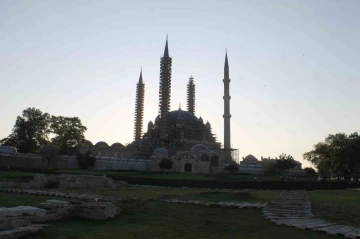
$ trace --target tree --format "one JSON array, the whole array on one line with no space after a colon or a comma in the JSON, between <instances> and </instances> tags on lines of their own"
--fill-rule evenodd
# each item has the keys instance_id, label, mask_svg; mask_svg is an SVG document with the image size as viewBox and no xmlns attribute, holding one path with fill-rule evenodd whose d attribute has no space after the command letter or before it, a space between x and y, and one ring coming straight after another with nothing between
<instances>
[{"instance_id":1,"label":"tree","mask_svg":"<svg viewBox=\"0 0 360 239\"><path fill-rule=\"evenodd\" d=\"M296 165L296 163L293 157L293 156L282 153L279 157L279 158L275 160L276 162L275 167L284 173L284 175L287 175L290 169L294 168Z\"/></svg>"},{"instance_id":2,"label":"tree","mask_svg":"<svg viewBox=\"0 0 360 239\"><path fill-rule=\"evenodd\" d=\"M83 154L82 153L78 153L77 158L78 166L83 169L93 168L95 166L96 158L88 152Z\"/></svg>"},{"instance_id":3,"label":"tree","mask_svg":"<svg viewBox=\"0 0 360 239\"><path fill-rule=\"evenodd\" d=\"M349 135L343 134L345 133L340 133L326 137L324 142L320 142L315 145L313 150L312 150L303 154L304 159L314 164L320 174L324 177L336 176L343 177L347 179L353 178L358 179L360 176L360 135L356 132Z\"/></svg>"},{"instance_id":4,"label":"tree","mask_svg":"<svg viewBox=\"0 0 360 239\"><path fill-rule=\"evenodd\" d=\"M315 176L316 176L317 173L316 173L315 169L314 169L310 167L306 167L305 169L304 167L304 170L308 175L312 177Z\"/></svg>"},{"instance_id":5,"label":"tree","mask_svg":"<svg viewBox=\"0 0 360 239\"><path fill-rule=\"evenodd\" d=\"M16 121L11 134L8 137L1 140L0 143L6 146L11 146L15 148L18 152L23 153L33 153L37 152L40 148L42 146L49 142L48 135L50 131L50 115L47 113L43 113L41 110L33 108L28 108L22 111L22 116L17 117Z\"/></svg>"},{"instance_id":6,"label":"tree","mask_svg":"<svg viewBox=\"0 0 360 239\"><path fill-rule=\"evenodd\" d=\"M160 161L159 164L160 169L165 169L169 170L172 169L173 163L171 159L164 159Z\"/></svg>"},{"instance_id":7,"label":"tree","mask_svg":"<svg viewBox=\"0 0 360 239\"><path fill-rule=\"evenodd\" d=\"M51 119L51 132L57 135L52 139L52 143L59 147L60 154L72 154L76 152L79 145L85 140L84 133L87 129L84 125L83 127L81 120L77 117L52 116Z\"/></svg>"}]
</instances>

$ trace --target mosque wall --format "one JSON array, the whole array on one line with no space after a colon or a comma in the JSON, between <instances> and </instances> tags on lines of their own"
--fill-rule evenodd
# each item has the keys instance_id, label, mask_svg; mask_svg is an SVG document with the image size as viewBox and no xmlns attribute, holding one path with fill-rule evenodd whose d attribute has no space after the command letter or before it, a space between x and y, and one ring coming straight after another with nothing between
<instances>
[{"instance_id":1,"label":"mosque wall","mask_svg":"<svg viewBox=\"0 0 360 239\"><path fill-rule=\"evenodd\" d=\"M27 156L19 155L20 156L14 155L0 155L0 167L5 168L26 168L30 169L41 168L45 168L47 164L46 160L42 159L42 157L38 156L31 156L25 155Z\"/></svg>"}]
</instances>

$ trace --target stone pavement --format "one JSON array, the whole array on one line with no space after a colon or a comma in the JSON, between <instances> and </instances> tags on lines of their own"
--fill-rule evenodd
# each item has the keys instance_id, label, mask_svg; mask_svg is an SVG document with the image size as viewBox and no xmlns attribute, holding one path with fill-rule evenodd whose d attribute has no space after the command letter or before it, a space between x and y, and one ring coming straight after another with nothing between
<instances>
[{"instance_id":1,"label":"stone pavement","mask_svg":"<svg viewBox=\"0 0 360 239\"><path fill-rule=\"evenodd\" d=\"M298 228L324 232L330 234L334 235L343 236L347 238L360 238L360 228L351 227L328 222L324 220L315 218L316 217L312 214L310 201L305 191L284 191L276 198L272 202L267 204L263 209L264 216L279 225L284 225L296 227Z\"/></svg>"}]
</instances>

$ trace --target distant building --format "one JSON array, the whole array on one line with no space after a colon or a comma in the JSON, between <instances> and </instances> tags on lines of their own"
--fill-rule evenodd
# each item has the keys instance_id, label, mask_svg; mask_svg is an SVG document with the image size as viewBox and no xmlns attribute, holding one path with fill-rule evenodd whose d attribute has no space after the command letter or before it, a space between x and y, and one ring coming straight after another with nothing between
<instances>
[{"instance_id":1,"label":"distant building","mask_svg":"<svg viewBox=\"0 0 360 239\"><path fill-rule=\"evenodd\" d=\"M260 161L254 156L250 154L244 158L243 159L240 163L240 167L243 168L254 168L261 169L266 168L268 164L275 161L277 159L273 159L269 157L267 158L261 157L261 161ZM298 161L295 160L296 166L291 170L302 170L302 164Z\"/></svg>"},{"instance_id":2,"label":"distant building","mask_svg":"<svg viewBox=\"0 0 360 239\"><path fill-rule=\"evenodd\" d=\"M221 147L221 143L217 141L216 135L213 134L211 125L207 120L206 124L202 118L195 115L195 81L191 75L187 84L187 110L184 110L179 106L178 110L170 111L171 93L172 59L169 54L168 39L166 39L164 54L160 61L159 104L159 111L154 121L148 122L146 132L142 132L144 105L144 97L145 87L142 70L137 84L136 91L134 133L134 141L126 146L119 143L115 143L110 146L104 142L99 142L94 145L88 140L79 148L81 152L90 152L99 157L101 156L119 158L140 159L148 160L152 161L161 160L158 156L162 149L167 152L166 157L173 159L176 171L203 172L216 172L226 164L233 160L238 162L238 150L231 148L230 139L230 88L229 67L227 53L226 51L224 70L224 94L223 98L224 102L224 148ZM200 146L204 146L202 151L196 151Z\"/></svg>"}]
</instances>

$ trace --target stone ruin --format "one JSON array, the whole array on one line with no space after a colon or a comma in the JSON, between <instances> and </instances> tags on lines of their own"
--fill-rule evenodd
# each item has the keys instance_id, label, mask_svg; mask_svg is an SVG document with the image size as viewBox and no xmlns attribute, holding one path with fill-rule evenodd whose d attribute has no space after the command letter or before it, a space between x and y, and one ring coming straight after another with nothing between
<instances>
[{"instance_id":1,"label":"stone ruin","mask_svg":"<svg viewBox=\"0 0 360 239\"><path fill-rule=\"evenodd\" d=\"M120 187L127 186L127 183L124 181L115 181L111 178L104 176L82 175L62 174L58 175L54 175L36 174L33 180L28 183L22 183L20 188L27 189L36 189L51 188L74 189L80 188L97 189L114 189Z\"/></svg>"},{"instance_id":2,"label":"stone ruin","mask_svg":"<svg viewBox=\"0 0 360 239\"><path fill-rule=\"evenodd\" d=\"M50 221L59 220L63 218L78 217L93 220L102 220L112 218L121 213L121 209L116 206L105 198L94 195L81 195L77 197L71 196L77 200L61 201L63 200L48 200L38 205L39 207L21 206L10 208L0 208L0 239L10 239L19 238L42 230L47 225L43 223ZM58 175L54 175L36 174L33 180L27 183L19 182L6 182L5 186L11 186L26 189L38 189L51 188L74 189L81 188L96 189L114 189L129 185L124 181L115 181L105 176L79 175L64 174ZM26 190L30 194L32 190Z\"/></svg>"},{"instance_id":3,"label":"stone ruin","mask_svg":"<svg viewBox=\"0 0 360 239\"><path fill-rule=\"evenodd\" d=\"M46 222L58 220L65 218L76 217L84 218L90 220L102 220L112 218L120 214L121 209L117 207L111 202L98 202L76 201L48 200L35 207L27 206L21 206L10 208L0 208L0 238L7 239L13 239L22 237L26 235L40 231L46 226Z\"/></svg>"}]
</instances>

